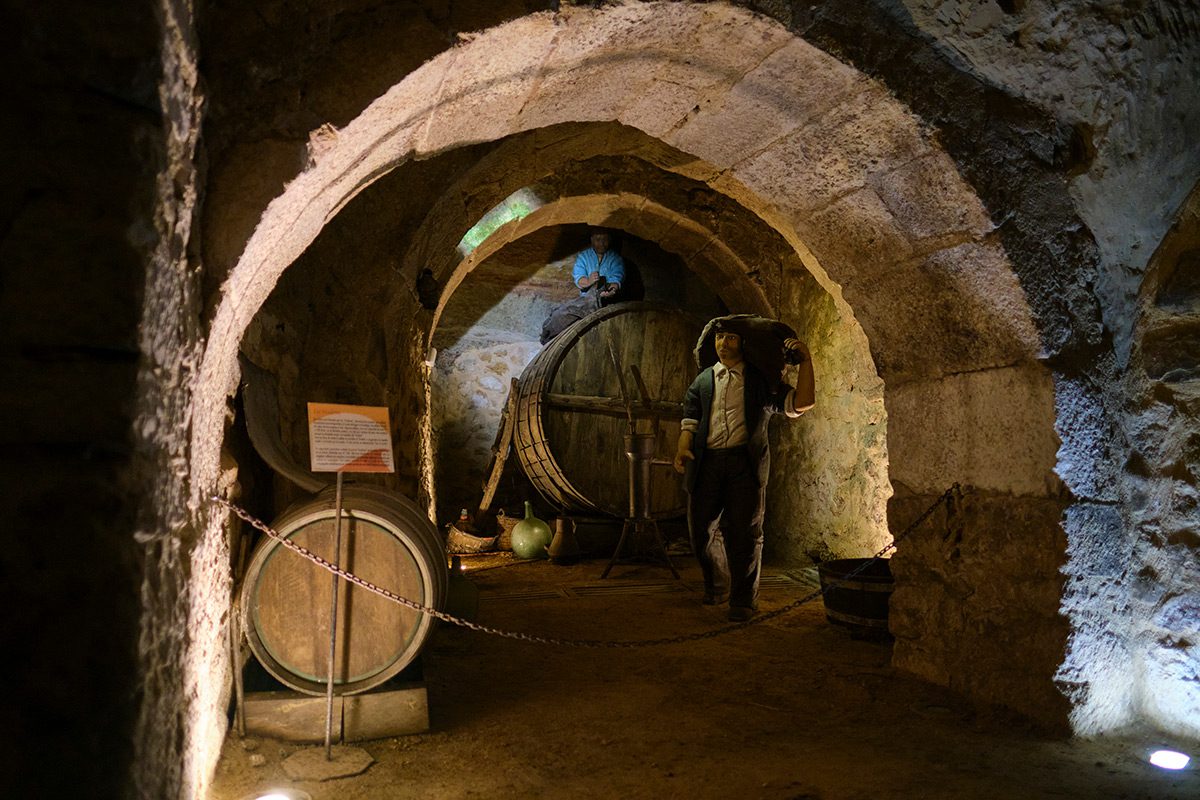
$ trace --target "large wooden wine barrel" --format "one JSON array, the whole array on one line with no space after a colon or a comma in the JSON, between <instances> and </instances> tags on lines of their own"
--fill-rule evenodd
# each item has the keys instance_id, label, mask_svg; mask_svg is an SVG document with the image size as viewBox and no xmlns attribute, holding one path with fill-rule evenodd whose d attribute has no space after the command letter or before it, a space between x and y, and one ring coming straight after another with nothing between
<instances>
[{"instance_id":1,"label":"large wooden wine barrel","mask_svg":"<svg viewBox=\"0 0 1200 800\"><path fill-rule=\"evenodd\" d=\"M621 303L602 309L570 326L555 338L528 365L519 379L514 444L524 472L548 501L565 510L597 512L623 517L629 514L629 470L623 447L628 424L620 380L608 348L611 343L622 369L626 390L633 398L638 433L650 433L655 413L659 419L655 458L672 459L677 442L684 394L697 372L691 351L702 326L684 312L648 303ZM651 515L660 518L685 514L686 496L680 478L668 467L653 467L647 507ZM652 403L647 407L633 375L632 366L639 368Z\"/></svg>"},{"instance_id":2,"label":"large wooden wine barrel","mask_svg":"<svg viewBox=\"0 0 1200 800\"><path fill-rule=\"evenodd\" d=\"M256 547L247 569L241 595L242 623L252 650L264 667L283 684L308 694L325 695L328 670L332 574L272 539L266 538ZM444 607L448 579L445 552L436 528L410 499L379 487L352 485L344 486L341 547L335 562L355 575L406 598L439 610ZM351 694L364 691L393 677L417 657L432 630L433 618L339 579L337 638L335 654L335 694ZM281 535L334 562L335 522L335 495L331 487L312 500L293 505L273 525Z\"/></svg>"}]
</instances>

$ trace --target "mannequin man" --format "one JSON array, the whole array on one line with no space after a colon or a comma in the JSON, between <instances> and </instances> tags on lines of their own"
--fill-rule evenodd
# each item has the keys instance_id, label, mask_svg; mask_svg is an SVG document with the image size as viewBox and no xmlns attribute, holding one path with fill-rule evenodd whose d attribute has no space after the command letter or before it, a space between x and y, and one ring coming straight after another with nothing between
<instances>
[{"instance_id":1,"label":"mannequin man","mask_svg":"<svg viewBox=\"0 0 1200 800\"><path fill-rule=\"evenodd\" d=\"M815 400L814 375L808 349L785 324L749 315L737 315L711 320L696 347L697 359L702 365L715 354L716 362L704 368L687 391L679 441L674 461L676 471L685 474L689 496L688 520L692 546L704 576L704 604L715 605L728 601L730 621L751 620L757 608L763 537L762 529L769 464L767 423L775 411L794 419L813 407ZM784 361L798 365L795 389L781 379Z\"/></svg>"},{"instance_id":2,"label":"mannequin man","mask_svg":"<svg viewBox=\"0 0 1200 800\"><path fill-rule=\"evenodd\" d=\"M584 250L577 254L573 270L573 279L582 294L602 279L604 283L600 291L600 297L606 299L616 294L625 278L625 266L622 257L614 251L610 250L611 240L610 235L605 231L596 228L591 235L591 248Z\"/></svg>"}]
</instances>

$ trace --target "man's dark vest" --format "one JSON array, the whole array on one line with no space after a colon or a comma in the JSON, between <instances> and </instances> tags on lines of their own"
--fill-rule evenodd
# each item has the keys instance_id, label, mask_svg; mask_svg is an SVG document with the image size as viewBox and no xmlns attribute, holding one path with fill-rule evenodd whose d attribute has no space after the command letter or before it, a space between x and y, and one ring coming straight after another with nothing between
<instances>
[{"instance_id":1,"label":"man's dark vest","mask_svg":"<svg viewBox=\"0 0 1200 800\"><path fill-rule=\"evenodd\" d=\"M764 380L759 372L748 364L744 364L744 405L748 438L745 446L751 464L757 465L757 478L760 486L766 486L769 470L768 422L772 412L779 408L791 387L783 384L775 397L769 397ZM697 428L693 435L693 451L696 460L688 466L685 481L689 492L694 486L698 469L703 459L706 446L714 392L714 367L708 367L702 371L693 384L698 391L701 407Z\"/></svg>"}]
</instances>

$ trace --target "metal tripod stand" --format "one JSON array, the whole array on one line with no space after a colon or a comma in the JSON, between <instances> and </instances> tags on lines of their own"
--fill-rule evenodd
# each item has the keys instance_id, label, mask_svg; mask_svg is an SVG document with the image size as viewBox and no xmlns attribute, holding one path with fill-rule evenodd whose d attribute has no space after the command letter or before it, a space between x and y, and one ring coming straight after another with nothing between
<instances>
[{"instance_id":1,"label":"metal tripod stand","mask_svg":"<svg viewBox=\"0 0 1200 800\"><path fill-rule=\"evenodd\" d=\"M656 433L631 433L624 435L625 454L629 465L629 516L625 519L619 540L613 555L599 578L605 579L620 558L631 532L636 540L644 540L651 532L659 554L676 579L680 579L680 575L674 566L667 552L666 545L656 520L649 515L649 494L652 465L667 465L672 462L653 458L657 437Z\"/></svg>"}]
</instances>

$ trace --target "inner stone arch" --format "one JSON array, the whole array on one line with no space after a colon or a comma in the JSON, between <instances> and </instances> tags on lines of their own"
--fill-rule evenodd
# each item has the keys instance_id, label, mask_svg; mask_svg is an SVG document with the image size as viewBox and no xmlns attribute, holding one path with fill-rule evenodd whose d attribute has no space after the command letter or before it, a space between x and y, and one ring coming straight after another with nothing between
<instances>
[{"instance_id":1,"label":"inner stone arch","mask_svg":"<svg viewBox=\"0 0 1200 800\"><path fill-rule=\"evenodd\" d=\"M436 329L445 303L462 281L477 267L506 245L548 225L570 222L620 230L658 244L666 250L683 258L699 279L705 281L729 308L744 309L748 312L769 315L777 311L766 298L761 286L747 276L752 269L725 245L715 234L683 214L636 195L618 194L573 196L554 200L520 220L501 227L458 265L450 275L441 303L435 314L431 331Z\"/></svg>"},{"instance_id":2,"label":"inner stone arch","mask_svg":"<svg viewBox=\"0 0 1200 800\"><path fill-rule=\"evenodd\" d=\"M445 288L428 335L437 358L427 415L439 443L430 450L440 479L434 483L441 517L476 497L508 384L540 348L536 343L540 325L552 303L543 301L535 319L520 319L530 311L529 292L519 290L510 265L500 270L511 283L497 289L493 258L509 265L534 248L533 258L565 257L557 265L525 267L538 292L565 300L574 294L569 275L570 258L587 243L585 234L577 232L575 250L555 252L547 236L566 238L558 232L585 224L614 230L679 259L673 268L686 270L665 293L648 292L644 298L676 305L683 296L693 297L692 311L710 317L734 309L782 317L808 342L824 371L818 390L818 407L802 427L780 426L775 438L777 480L771 480L772 508L767 524L770 555L791 562L873 554L888 541L885 504L889 494L882 384L875 373L865 335L793 256L781 266L789 278L785 309L775 310L751 275L758 272L739 258L713 233L685 215L634 194L563 196L496 230L458 265ZM459 312L446 312L459 302L460 292L483 300L493 321L465 330ZM685 289L691 283L706 283L719 305L704 305L703 292ZM763 253L770 249L773 232L768 229L758 233ZM753 216L743 212L745 226L757 222ZM726 218L726 229L735 230L734 220ZM453 317L449 334L442 322ZM472 285L478 277L488 290ZM494 298L500 290L507 294L497 303Z\"/></svg>"}]
</instances>

